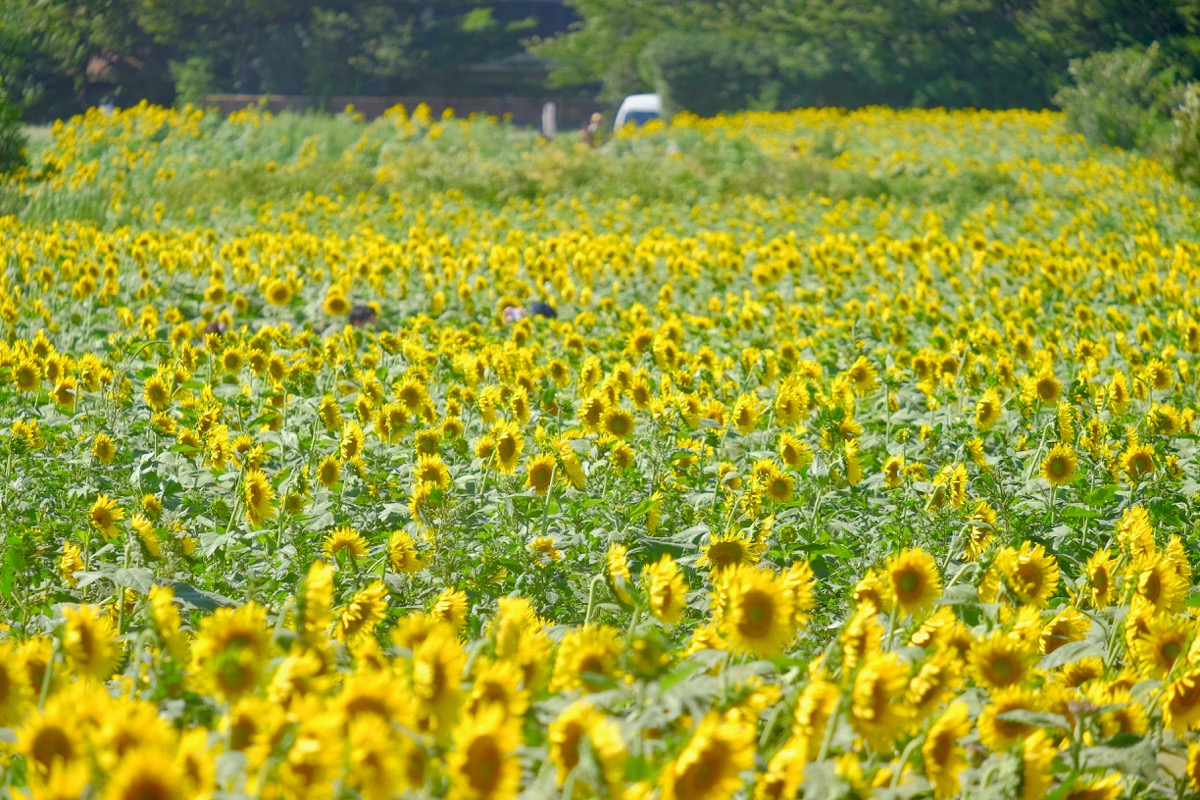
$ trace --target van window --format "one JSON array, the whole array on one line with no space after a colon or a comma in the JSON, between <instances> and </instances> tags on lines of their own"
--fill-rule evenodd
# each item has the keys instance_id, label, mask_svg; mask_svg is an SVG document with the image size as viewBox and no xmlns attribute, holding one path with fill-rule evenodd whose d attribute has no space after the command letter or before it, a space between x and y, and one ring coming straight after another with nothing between
<instances>
[{"instance_id":1,"label":"van window","mask_svg":"<svg viewBox=\"0 0 1200 800\"><path fill-rule=\"evenodd\" d=\"M631 111L627 113L625 124L631 123L640 126L651 120L660 118L660 113L653 111Z\"/></svg>"}]
</instances>

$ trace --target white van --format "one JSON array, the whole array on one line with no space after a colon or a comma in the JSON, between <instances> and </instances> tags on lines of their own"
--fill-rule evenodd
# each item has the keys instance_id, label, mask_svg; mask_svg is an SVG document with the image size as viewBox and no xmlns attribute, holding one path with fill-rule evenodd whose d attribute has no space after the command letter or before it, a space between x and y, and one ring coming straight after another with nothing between
<instances>
[{"instance_id":1,"label":"white van","mask_svg":"<svg viewBox=\"0 0 1200 800\"><path fill-rule=\"evenodd\" d=\"M662 105L660 96L656 94L634 94L626 97L622 102L616 114L614 125L614 131L618 130L628 123L640 126L653 119L658 119L662 117Z\"/></svg>"}]
</instances>

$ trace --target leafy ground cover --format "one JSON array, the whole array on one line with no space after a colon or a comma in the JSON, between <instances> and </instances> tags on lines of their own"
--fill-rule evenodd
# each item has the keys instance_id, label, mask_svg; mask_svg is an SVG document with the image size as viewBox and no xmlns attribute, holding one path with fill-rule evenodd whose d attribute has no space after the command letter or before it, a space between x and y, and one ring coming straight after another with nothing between
<instances>
[{"instance_id":1,"label":"leafy ground cover","mask_svg":"<svg viewBox=\"0 0 1200 800\"><path fill-rule=\"evenodd\" d=\"M229 119L145 107L64 122L3 189L0 378L3 556L0 560L0 717L5 785L36 797L632 797L1184 797L1200 780L1200 660L1192 576L1197 538L1196 196L1147 160L1089 149L1051 114L811 111L675 121L591 148L544 141L491 120L439 120L398 110L380 121L241 113ZM539 299L561 315L503 324L500 309ZM347 326L352 303L376 306L376 326Z\"/></svg>"}]
</instances>

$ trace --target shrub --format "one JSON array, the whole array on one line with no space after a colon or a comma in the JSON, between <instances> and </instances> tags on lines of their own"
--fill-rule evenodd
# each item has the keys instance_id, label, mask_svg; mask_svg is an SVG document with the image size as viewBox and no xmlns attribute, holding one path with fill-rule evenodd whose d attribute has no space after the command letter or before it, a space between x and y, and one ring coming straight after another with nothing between
<instances>
[{"instance_id":1,"label":"shrub","mask_svg":"<svg viewBox=\"0 0 1200 800\"><path fill-rule=\"evenodd\" d=\"M20 108L3 94L3 86L0 82L0 175L11 173L26 165L26 153L27 141L23 128Z\"/></svg>"},{"instance_id":2,"label":"shrub","mask_svg":"<svg viewBox=\"0 0 1200 800\"><path fill-rule=\"evenodd\" d=\"M1165 155L1167 162L1175 174L1182 179L1200 184L1200 83L1193 82L1186 85L1183 90L1181 99L1173 114L1174 128Z\"/></svg>"},{"instance_id":3,"label":"shrub","mask_svg":"<svg viewBox=\"0 0 1200 800\"><path fill-rule=\"evenodd\" d=\"M705 117L751 108L770 110L778 107L781 85L778 67L770 53L756 43L724 34L672 32L655 37L642 53L667 116L686 111Z\"/></svg>"},{"instance_id":4,"label":"shrub","mask_svg":"<svg viewBox=\"0 0 1200 800\"><path fill-rule=\"evenodd\" d=\"M1054 102L1065 110L1070 126L1092 141L1123 148L1153 148L1161 145L1169 135L1172 99L1175 95L1173 68L1163 65L1157 43L1144 50L1133 48L1097 53L1083 59L1071 60L1069 70L1074 82L1057 92Z\"/></svg>"}]
</instances>

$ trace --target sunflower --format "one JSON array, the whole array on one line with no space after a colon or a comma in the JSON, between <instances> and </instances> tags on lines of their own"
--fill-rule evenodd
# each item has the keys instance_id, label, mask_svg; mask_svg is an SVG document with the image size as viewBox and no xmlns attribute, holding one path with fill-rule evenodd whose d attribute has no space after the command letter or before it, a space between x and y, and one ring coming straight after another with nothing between
<instances>
[{"instance_id":1,"label":"sunflower","mask_svg":"<svg viewBox=\"0 0 1200 800\"><path fill-rule=\"evenodd\" d=\"M844 669L848 672L854 670L861 660L878 649L882 641L883 629L876 617L879 611L868 604L859 607L855 614L843 629L841 636L842 644L842 660Z\"/></svg>"},{"instance_id":2,"label":"sunflower","mask_svg":"<svg viewBox=\"0 0 1200 800\"><path fill-rule=\"evenodd\" d=\"M610 544L606 557L606 569L605 574L611 589L619 602L627 606L632 605L633 601L631 590L633 584L627 557L627 548L622 544L614 542Z\"/></svg>"},{"instance_id":3,"label":"sunflower","mask_svg":"<svg viewBox=\"0 0 1200 800\"><path fill-rule=\"evenodd\" d=\"M80 735L77 715L60 703L52 703L42 712L34 714L23 721L22 727L17 730L16 752L24 756L31 771L40 776L46 776L53 770L69 766L86 757L86 743Z\"/></svg>"},{"instance_id":4,"label":"sunflower","mask_svg":"<svg viewBox=\"0 0 1200 800\"><path fill-rule=\"evenodd\" d=\"M1047 554L1043 545L1026 541L1021 544L1019 551L1007 547L997 555L994 565L1004 578L1005 583L1020 602L1044 608L1057 589L1060 573L1056 559L1051 555Z\"/></svg>"},{"instance_id":5,"label":"sunflower","mask_svg":"<svg viewBox=\"0 0 1200 800\"><path fill-rule=\"evenodd\" d=\"M124 755L116 769L111 773L105 796L105 800L170 800L174 798L181 800L185 797L183 777L175 760L155 749L144 747Z\"/></svg>"},{"instance_id":6,"label":"sunflower","mask_svg":"<svg viewBox=\"0 0 1200 800\"><path fill-rule=\"evenodd\" d=\"M540 627L539 619L532 604L528 599L520 597L506 597L499 600L497 604L497 612L489 627L489 632L494 641L494 652L497 658L506 659L515 657L518 653L518 647L522 633L528 631L536 632Z\"/></svg>"},{"instance_id":7,"label":"sunflower","mask_svg":"<svg viewBox=\"0 0 1200 800\"><path fill-rule=\"evenodd\" d=\"M1118 586L1116 580L1117 561L1107 549L1101 549L1094 553L1085 564L1084 571L1087 580L1086 589L1086 597L1091 606L1098 609L1106 608L1117 601Z\"/></svg>"},{"instance_id":8,"label":"sunflower","mask_svg":"<svg viewBox=\"0 0 1200 800\"><path fill-rule=\"evenodd\" d=\"M22 719L31 698L31 693L25 677L20 671L20 663L17 652L9 642L0 640L0 725L8 727L13 726Z\"/></svg>"},{"instance_id":9,"label":"sunflower","mask_svg":"<svg viewBox=\"0 0 1200 800\"><path fill-rule=\"evenodd\" d=\"M102 533L106 539L110 540L118 535L118 530L116 523L124 518L125 512L123 508L119 507L114 499L107 495L101 494L96 499L89 513L91 526Z\"/></svg>"},{"instance_id":10,"label":"sunflower","mask_svg":"<svg viewBox=\"0 0 1200 800\"><path fill-rule=\"evenodd\" d=\"M897 488L903 484L904 478L905 456L900 454L889 457L882 466L882 473L884 477L884 485L888 488Z\"/></svg>"},{"instance_id":11,"label":"sunflower","mask_svg":"<svg viewBox=\"0 0 1200 800\"><path fill-rule=\"evenodd\" d=\"M527 477L525 485L535 490L538 495L545 495L549 490L554 480L557 462L552 454L542 453L529 459L527 466Z\"/></svg>"},{"instance_id":12,"label":"sunflower","mask_svg":"<svg viewBox=\"0 0 1200 800\"><path fill-rule=\"evenodd\" d=\"M986 637L978 641L969 653L968 660L972 672L980 684L990 688L1002 689L1024 683L1032 674L1035 654L1027 642L1010 633L1002 631L994 631Z\"/></svg>"},{"instance_id":13,"label":"sunflower","mask_svg":"<svg viewBox=\"0 0 1200 800\"><path fill-rule=\"evenodd\" d=\"M793 622L798 628L807 624L809 620L808 612L815 606L814 588L816 581L811 565L808 561L796 561L782 574L782 579L784 591L788 595L793 607Z\"/></svg>"},{"instance_id":14,"label":"sunflower","mask_svg":"<svg viewBox=\"0 0 1200 800\"><path fill-rule=\"evenodd\" d=\"M805 744L803 740L792 739L776 752L768 763L766 771L755 782L754 800L782 800L796 797L803 779L806 756Z\"/></svg>"},{"instance_id":15,"label":"sunflower","mask_svg":"<svg viewBox=\"0 0 1200 800\"><path fill-rule=\"evenodd\" d=\"M83 605L74 607L63 607L64 620L63 647L69 664L77 675L103 680L111 675L121 657L120 647L116 641L116 631L108 616L96 613L100 610L96 606Z\"/></svg>"},{"instance_id":16,"label":"sunflower","mask_svg":"<svg viewBox=\"0 0 1200 800\"><path fill-rule=\"evenodd\" d=\"M592 624L569 630L562 638L554 665L550 691L561 692L582 688L586 691L596 691L604 687L606 683L622 677L618 665L623 646L619 632L611 626Z\"/></svg>"},{"instance_id":17,"label":"sunflower","mask_svg":"<svg viewBox=\"0 0 1200 800\"><path fill-rule=\"evenodd\" d=\"M668 554L664 554L657 563L644 567L642 573L642 581L648 596L650 610L656 618L665 624L671 625L679 621L686 605L687 586L675 560Z\"/></svg>"},{"instance_id":18,"label":"sunflower","mask_svg":"<svg viewBox=\"0 0 1200 800\"><path fill-rule=\"evenodd\" d=\"M796 470L801 470L810 463L813 457L813 453L809 445L790 433L784 433L780 435L777 450L780 458L787 467ZM777 417L779 415L777 404Z\"/></svg>"},{"instance_id":19,"label":"sunflower","mask_svg":"<svg viewBox=\"0 0 1200 800\"><path fill-rule=\"evenodd\" d=\"M338 618L337 633L338 641L354 642L360 637L369 637L386 613L388 602L388 589L381 581L376 581L356 593L342 610Z\"/></svg>"},{"instance_id":20,"label":"sunflower","mask_svg":"<svg viewBox=\"0 0 1200 800\"><path fill-rule=\"evenodd\" d=\"M1134 610L1140 607L1145 607L1156 613L1176 614L1183 610L1189 588L1188 582L1183 579L1171 563L1163 558L1151 555L1142 558L1133 564L1137 579L1133 602Z\"/></svg>"},{"instance_id":21,"label":"sunflower","mask_svg":"<svg viewBox=\"0 0 1200 800\"><path fill-rule=\"evenodd\" d=\"M84 571L85 565L83 561L81 548L69 541L64 541L62 552L58 562L60 572L67 585L73 587L77 585L76 572Z\"/></svg>"},{"instance_id":22,"label":"sunflower","mask_svg":"<svg viewBox=\"0 0 1200 800\"><path fill-rule=\"evenodd\" d=\"M701 548L701 556L695 564L699 567L706 567L713 572L720 572L731 567L756 564L767 547L764 543L755 541L748 530L711 535L709 543Z\"/></svg>"},{"instance_id":23,"label":"sunflower","mask_svg":"<svg viewBox=\"0 0 1200 800\"><path fill-rule=\"evenodd\" d=\"M700 723L686 747L675 760L667 764L659 780L662 800L727 800L742 786L741 774L752 766L755 752L755 729L753 724L742 717L729 714L723 716L710 712Z\"/></svg>"},{"instance_id":24,"label":"sunflower","mask_svg":"<svg viewBox=\"0 0 1200 800\"><path fill-rule=\"evenodd\" d=\"M943 650L922 665L910 681L906 694L906 700L914 713L914 721L919 722L925 719L962 685L962 677L958 661Z\"/></svg>"},{"instance_id":25,"label":"sunflower","mask_svg":"<svg viewBox=\"0 0 1200 800\"><path fill-rule=\"evenodd\" d=\"M896 653L875 653L868 656L858 670L853 683L851 698L850 721L853 728L879 753L889 752L897 738L905 731L914 713L905 696L909 678L909 668Z\"/></svg>"},{"instance_id":26,"label":"sunflower","mask_svg":"<svg viewBox=\"0 0 1200 800\"><path fill-rule=\"evenodd\" d=\"M307 641L312 644L324 644L329 629L332 624L332 617L334 590L334 566L323 560L315 559L310 566L304 582L302 595L303 631Z\"/></svg>"},{"instance_id":27,"label":"sunflower","mask_svg":"<svg viewBox=\"0 0 1200 800\"><path fill-rule=\"evenodd\" d=\"M358 421L351 420L343 425L339 449L340 455L343 461L350 461L362 454L365 442L365 435Z\"/></svg>"},{"instance_id":28,"label":"sunflower","mask_svg":"<svg viewBox=\"0 0 1200 800\"><path fill-rule=\"evenodd\" d=\"M465 625L469 608L467 595L463 591L453 588L446 588L438 597L430 611L431 616L435 619L444 622L457 631L461 631Z\"/></svg>"},{"instance_id":29,"label":"sunflower","mask_svg":"<svg viewBox=\"0 0 1200 800\"><path fill-rule=\"evenodd\" d=\"M991 702L983 710L976 722L981 743L995 752L1006 750L1014 744L1026 737L1035 729L1033 725L1025 723L1001 719L1001 716L1013 711L1042 711L1041 704L1031 690L1023 686L1012 686L991 694Z\"/></svg>"},{"instance_id":30,"label":"sunflower","mask_svg":"<svg viewBox=\"0 0 1200 800\"><path fill-rule=\"evenodd\" d=\"M888 583L891 590L890 596L898 608L906 614L915 615L932 607L941 595L941 581L934 558L929 554L919 549L905 550L889 559L887 570Z\"/></svg>"},{"instance_id":31,"label":"sunflower","mask_svg":"<svg viewBox=\"0 0 1200 800\"><path fill-rule=\"evenodd\" d=\"M1145 621L1144 630L1138 630L1130 645L1130 655L1133 661L1144 674L1154 678L1164 678L1178 661L1188 653L1195 631L1195 624L1171 614L1158 614Z\"/></svg>"},{"instance_id":32,"label":"sunflower","mask_svg":"<svg viewBox=\"0 0 1200 800\"><path fill-rule=\"evenodd\" d=\"M364 800L389 800L402 790L407 780L404 757L417 747L404 737L395 735L387 721L368 717L353 720L350 726L348 751L350 755L348 774L348 782Z\"/></svg>"},{"instance_id":33,"label":"sunflower","mask_svg":"<svg viewBox=\"0 0 1200 800\"><path fill-rule=\"evenodd\" d=\"M860 355L852 366L848 368L844 374L851 384L856 394L864 395L876 388L878 384L878 373L876 369L864 355Z\"/></svg>"},{"instance_id":34,"label":"sunflower","mask_svg":"<svg viewBox=\"0 0 1200 800\"><path fill-rule=\"evenodd\" d=\"M943 714L930 728L921 749L922 759L926 775L934 789L934 796L939 800L956 796L960 789L959 775L967 765L961 741L969 735L971 727L966 702L958 701L951 704Z\"/></svg>"},{"instance_id":35,"label":"sunflower","mask_svg":"<svg viewBox=\"0 0 1200 800\"><path fill-rule=\"evenodd\" d=\"M1074 641L1078 641L1084 638L1091 626L1091 620L1084 614L1072 606L1068 606L1053 617L1050 622L1045 625L1040 636L1040 653L1045 654L1053 652L1063 645Z\"/></svg>"},{"instance_id":36,"label":"sunflower","mask_svg":"<svg viewBox=\"0 0 1200 800\"><path fill-rule=\"evenodd\" d=\"M446 769L450 784L449 800L499 800L516 797L521 776L520 760L514 756L521 739L519 720L507 717L498 709L492 708L475 717L465 717L453 733L454 749L446 756Z\"/></svg>"},{"instance_id":37,"label":"sunflower","mask_svg":"<svg viewBox=\"0 0 1200 800\"><path fill-rule=\"evenodd\" d=\"M510 475L514 473L524 446L524 439L519 429L510 422L502 422L491 431L491 435L495 443L492 466L504 474Z\"/></svg>"},{"instance_id":38,"label":"sunflower","mask_svg":"<svg viewBox=\"0 0 1200 800\"><path fill-rule=\"evenodd\" d=\"M12 369L13 380L17 389L22 392L31 392L37 390L41 386L43 374L40 365L33 359L25 358L18 362Z\"/></svg>"},{"instance_id":39,"label":"sunflower","mask_svg":"<svg viewBox=\"0 0 1200 800\"><path fill-rule=\"evenodd\" d=\"M564 554L557 548L555 539L551 536L537 536L525 546L535 557L535 563L539 566L548 566L562 561Z\"/></svg>"},{"instance_id":40,"label":"sunflower","mask_svg":"<svg viewBox=\"0 0 1200 800\"><path fill-rule=\"evenodd\" d=\"M325 487L330 489L334 488L340 479L341 473L341 468L337 456L330 454L324 457L320 463L317 470L317 479Z\"/></svg>"},{"instance_id":41,"label":"sunflower","mask_svg":"<svg viewBox=\"0 0 1200 800\"><path fill-rule=\"evenodd\" d=\"M625 470L629 469L635 465L635 456L633 448L625 441L618 441L613 444L610 450L609 457L613 467L619 470Z\"/></svg>"},{"instance_id":42,"label":"sunflower","mask_svg":"<svg viewBox=\"0 0 1200 800\"><path fill-rule=\"evenodd\" d=\"M732 413L732 420L741 435L747 435L755 430L761 415L761 410L757 398L751 395L744 394L739 396L735 402Z\"/></svg>"},{"instance_id":43,"label":"sunflower","mask_svg":"<svg viewBox=\"0 0 1200 800\"><path fill-rule=\"evenodd\" d=\"M1058 751L1045 731L1039 729L1023 740L1021 750L1022 772L1021 795L1020 800L1043 800L1047 795L1052 784L1053 776L1051 770L1051 764Z\"/></svg>"},{"instance_id":44,"label":"sunflower","mask_svg":"<svg viewBox=\"0 0 1200 800\"><path fill-rule=\"evenodd\" d=\"M840 696L837 685L818 677L813 679L801 692L797 701L793 718L792 735L805 741L805 750L811 758L816 758L826 735L827 728L837 712Z\"/></svg>"},{"instance_id":45,"label":"sunflower","mask_svg":"<svg viewBox=\"0 0 1200 800\"><path fill-rule=\"evenodd\" d=\"M1154 449L1149 445L1143 443L1131 445L1121 455L1119 459L1119 468L1131 481L1136 482L1153 475L1156 470L1154 455Z\"/></svg>"},{"instance_id":46,"label":"sunflower","mask_svg":"<svg viewBox=\"0 0 1200 800\"><path fill-rule=\"evenodd\" d=\"M795 486L794 479L772 462L767 462L770 466L757 476L758 484L767 498L777 503L784 503L792 499Z\"/></svg>"},{"instance_id":47,"label":"sunflower","mask_svg":"<svg viewBox=\"0 0 1200 800\"><path fill-rule=\"evenodd\" d=\"M1052 374L1048 372L1044 372L1033 380L1033 391L1037 398L1045 405L1052 405L1057 403L1061 394L1062 388L1061 382Z\"/></svg>"},{"instance_id":48,"label":"sunflower","mask_svg":"<svg viewBox=\"0 0 1200 800\"><path fill-rule=\"evenodd\" d=\"M275 495L269 479L261 470L253 469L246 473L243 480L243 495L246 518L252 526L260 525L265 521L274 517L277 512L273 504Z\"/></svg>"},{"instance_id":49,"label":"sunflower","mask_svg":"<svg viewBox=\"0 0 1200 800\"><path fill-rule=\"evenodd\" d=\"M1071 483L1075 476L1078 466L1078 457L1074 449L1070 444L1063 442L1058 442L1049 452L1042 462L1041 467L1042 477L1052 486L1061 486Z\"/></svg>"},{"instance_id":50,"label":"sunflower","mask_svg":"<svg viewBox=\"0 0 1200 800\"><path fill-rule=\"evenodd\" d=\"M153 522L148 517L136 512L130 519L130 526L136 534L147 556L154 558L162 558L161 545Z\"/></svg>"},{"instance_id":51,"label":"sunflower","mask_svg":"<svg viewBox=\"0 0 1200 800\"><path fill-rule=\"evenodd\" d=\"M853 589L852 598L857 610L868 608L874 613L882 611L884 607L890 605L890 585L874 568L870 568L863 575Z\"/></svg>"},{"instance_id":52,"label":"sunflower","mask_svg":"<svg viewBox=\"0 0 1200 800\"><path fill-rule=\"evenodd\" d=\"M723 627L731 642L737 649L763 657L776 657L782 655L784 649L795 637L794 608L792 598L778 578L773 573L747 565L738 565L724 580L721 588L723 616Z\"/></svg>"},{"instance_id":53,"label":"sunflower","mask_svg":"<svg viewBox=\"0 0 1200 800\"><path fill-rule=\"evenodd\" d=\"M287 281L277 278L269 282L265 288L264 295L269 304L276 306L283 306L288 304L294 295L291 287Z\"/></svg>"},{"instance_id":54,"label":"sunflower","mask_svg":"<svg viewBox=\"0 0 1200 800\"><path fill-rule=\"evenodd\" d=\"M1101 779L1087 781L1079 781L1063 796L1063 800L1115 800L1123 795L1123 778L1120 772L1112 772Z\"/></svg>"},{"instance_id":55,"label":"sunflower","mask_svg":"<svg viewBox=\"0 0 1200 800\"><path fill-rule=\"evenodd\" d=\"M434 734L440 740L448 737L458 716L462 700L462 678L466 657L452 628L436 621L426 637L413 647L410 681L412 695L416 702L417 728L422 732Z\"/></svg>"},{"instance_id":56,"label":"sunflower","mask_svg":"<svg viewBox=\"0 0 1200 800\"><path fill-rule=\"evenodd\" d=\"M583 745L589 729L594 721L603 717L587 698L575 701L559 714L557 718L549 725L547 736L550 762L555 766L556 785L562 788L568 777L580 762L583 754Z\"/></svg>"},{"instance_id":57,"label":"sunflower","mask_svg":"<svg viewBox=\"0 0 1200 800\"><path fill-rule=\"evenodd\" d=\"M601 419L601 428L609 434L619 439L628 439L634 432L634 415L628 410L615 405L609 407L605 410Z\"/></svg>"},{"instance_id":58,"label":"sunflower","mask_svg":"<svg viewBox=\"0 0 1200 800\"><path fill-rule=\"evenodd\" d=\"M974 417L974 423L977 428L983 431L990 430L1000 418L1002 411L1002 402L997 389L988 389L976 403Z\"/></svg>"},{"instance_id":59,"label":"sunflower","mask_svg":"<svg viewBox=\"0 0 1200 800\"><path fill-rule=\"evenodd\" d=\"M328 558L334 559L343 551L353 560L357 560L366 556L368 552L368 544L360 532L348 526L342 526L335 529L325 536L323 543L323 550Z\"/></svg>"},{"instance_id":60,"label":"sunflower","mask_svg":"<svg viewBox=\"0 0 1200 800\"><path fill-rule=\"evenodd\" d=\"M264 668L272 655L271 635L266 626L266 610L255 603L251 602L237 608L220 608L202 620L193 642L191 667L188 674L202 687L221 697L232 701L252 692L262 680Z\"/></svg>"},{"instance_id":61,"label":"sunflower","mask_svg":"<svg viewBox=\"0 0 1200 800\"><path fill-rule=\"evenodd\" d=\"M488 658L482 658L475 662L472 672L471 690L464 707L464 712L474 717L490 706L501 708L506 716L518 718L524 716L529 706L529 694L522 687L523 676L515 664L505 660L495 661Z\"/></svg>"}]
</instances>

